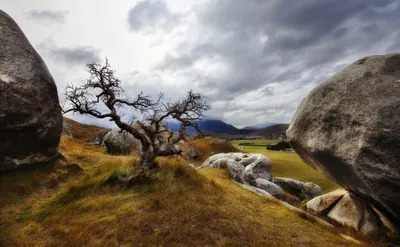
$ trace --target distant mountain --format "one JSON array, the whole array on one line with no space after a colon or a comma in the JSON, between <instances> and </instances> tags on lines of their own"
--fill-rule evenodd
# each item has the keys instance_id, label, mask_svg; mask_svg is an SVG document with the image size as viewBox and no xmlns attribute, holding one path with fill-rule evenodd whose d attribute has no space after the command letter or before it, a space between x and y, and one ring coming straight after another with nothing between
<instances>
[{"instance_id":1,"label":"distant mountain","mask_svg":"<svg viewBox=\"0 0 400 247\"><path fill-rule=\"evenodd\" d=\"M274 124L276 125L269 126L269 127L257 130L251 133L253 135L258 135L262 136L266 138L271 138L286 137L286 130L288 129L289 125L290 124Z\"/></svg>"},{"instance_id":2,"label":"distant mountain","mask_svg":"<svg viewBox=\"0 0 400 247\"><path fill-rule=\"evenodd\" d=\"M204 119L197 122L200 130L205 133L222 134L247 134L251 132L250 130L240 129L237 128L232 125L228 124L223 121L215 119ZM178 122L172 121L168 121L167 123L167 127L174 131L179 131L180 125ZM188 128L187 131L190 132L195 132L197 131L193 128Z\"/></svg>"},{"instance_id":3,"label":"distant mountain","mask_svg":"<svg viewBox=\"0 0 400 247\"><path fill-rule=\"evenodd\" d=\"M253 130L253 131L269 127L270 126L278 124L276 123L267 123L263 124L259 124L255 125L247 126L242 129L246 130Z\"/></svg>"}]
</instances>

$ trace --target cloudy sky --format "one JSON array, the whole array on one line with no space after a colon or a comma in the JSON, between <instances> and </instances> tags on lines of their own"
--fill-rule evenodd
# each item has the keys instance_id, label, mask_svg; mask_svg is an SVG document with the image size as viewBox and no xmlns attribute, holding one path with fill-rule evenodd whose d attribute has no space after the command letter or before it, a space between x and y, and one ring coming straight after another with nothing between
<instances>
[{"instance_id":1,"label":"cloudy sky","mask_svg":"<svg viewBox=\"0 0 400 247\"><path fill-rule=\"evenodd\" d=\"M61 102L63 98L64 85L68 82L79 84L86 78L85 64L95 61L103 62L106 56L131 94L142 91L155 95L161 90L171 99L180 98L189 88L205 94L212 108L207 116L221 119L238 127L269 122L289 122L302 99L316 86L350 63L364 56L400 51L400 1L396 0L175 0L168 1L156 0L135 1L129 0L108 1L104 0L70 0L66 1L44 0L0 0L0 8L13 17L47 64L57 84ZM98 120L75 115L71 118L90 123L98 123Z\"/></svg>"}]
</instances>

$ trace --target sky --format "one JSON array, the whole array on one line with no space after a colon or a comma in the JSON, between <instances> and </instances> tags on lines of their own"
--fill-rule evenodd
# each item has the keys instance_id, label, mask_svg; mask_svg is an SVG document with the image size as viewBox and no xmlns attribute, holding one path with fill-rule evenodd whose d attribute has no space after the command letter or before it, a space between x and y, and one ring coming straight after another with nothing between
<instances>
[{"instance_id":1,"label":"sky","mask_svg":"<svg viewBox=\"0 0 400 247\"><path fill-rule=\"evenodd\" d=\"M205 95L212 109L206 113L207 117L220 119L238 127L266 123L289 123L302 99L314 88L351 63L364 56L400 52L400 1L396 0L175 0L168 1L156 0L133 1L129 0L108 1L104 0L34 0L0 0L0 8L11 16L19 25L34 47L45 61L57 84L60 102L64 102L64 88L66 83L81 84L88 76L84 65L93 62L103 62L107 58L129 94L134 95L141 91L155 96L162 90L167 98L173 100L183 97L188 90L192 89ZM69 117L82 122L110 126L109 122L71 113Z\"/></svg>"}]
</instances>

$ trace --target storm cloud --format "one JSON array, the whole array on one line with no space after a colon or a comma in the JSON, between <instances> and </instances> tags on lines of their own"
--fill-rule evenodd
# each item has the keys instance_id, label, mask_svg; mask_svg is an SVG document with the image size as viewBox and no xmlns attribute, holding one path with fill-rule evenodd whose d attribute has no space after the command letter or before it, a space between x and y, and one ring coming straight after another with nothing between
<instances>
[{"instance_id":1,"label":"storm cloud","mask_svg":"<svg viewBox=\"0 0 400 247\"><path fill-rule=\"evenodd\" d=\"M62 47L54 47L48 48L48 51L52 57L56 60L67 64L68 65L79 65L83 66L89 63L98 62L101 60L100 57L100 51L95 49L91 47L81 46L83 47L64 48Z\"/></svg>"},{"instance_id":2,"label":"storm cloud","mask_svg":"<svg viewBox=\"0 0 400 247\"><path fill-rule=\"evenodd\" d=\"M212 108L207 114L209 117L222 119L238 127L271 122L289 122L301 101L311 90L348 65L364 56L400 52L400 2L396 0L247 0L189 0L185 1L169 0L122 0L117 3L102 0L96 1L96 12L92 4L76 0L60 3L53 1L0 0L3 9L16 19L34 46L43 57L57 83L60 99L66 82L79 83L87 78L84 65L91 62L103 62L106 55L130 94L134 94L143 90L147 94L156 95L162 90L170 100L182 97L187 90L192 89L205 95ZM55 22L63 25L42 25ZM23 3L25 8L19 8Z\"/></svg>"},{"instance_id":3,"label":"storm cloud","mask_svg":"<svg viewBox=\"0 0 400 247\"><path fill-rule=\"evenodd\" d=\"M189 14L195 16L195 21L188 29L187 35L153 70L182 77L190 81L196 81L195 85L210 97L214 115L221 116L233 124L244 125L251 116L255 121L274 122L278 121L289 122L293 114L301 100L311 89L348 64L363 56L399 51L399 32L396 27L400 20L400 7L397 1L385 0L380 1L368 0L347 1L343 0L309 0L303 1L281 0L254 0L250 1L230 0L219 0L200 5ZM162 19L163 13L168 20L169 11L163 9L153 16ZM147 23L142 17L141 23Z\"/></svg>"},{"instance_id":4,"label":"storm cloud","mask_svg":"<svg viewBox=\"0 0 400 247\"><path fill-rule=\"evenodd\" d=\"M149 31L154 31L160 29L166 31L178 24L180 19L181 15L173 12L169 10L164 2L159 0L152 0L148 1L142 1L138 3L129 11L128 18L129 26L131 30L136 31L144 30Z\"/></svg>"}]
</instances>

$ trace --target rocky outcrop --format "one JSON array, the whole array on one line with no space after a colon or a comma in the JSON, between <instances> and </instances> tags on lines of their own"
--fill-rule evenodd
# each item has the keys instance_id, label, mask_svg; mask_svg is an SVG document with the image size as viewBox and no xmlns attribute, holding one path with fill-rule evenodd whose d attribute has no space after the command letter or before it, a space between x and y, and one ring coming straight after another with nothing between
<instances>
[{"instance_id":1,"label":"rocky outcrop","mask_svg":"<svg viewBox=\"0 0 400 247\"><path fill-rule=\"evenodd\" d=\"M0 124L0 171L11 170L26 165L32 165L48 161L56 156L61 135L63 121L55 83L45 63L32 46L19 27L10 16L0 10Z\"/></svg>"},{"instance_id":2,"label":"rocky outcrop","mask_svg":"<svg viewBox=\"0 0 400 247\"><path fill-rule=\"evenodd\" d=\"M322 189L317 185L313 183L309 182L303 182L295 180L290 178L274 177L272 180L272 182L280 186L283 190L292 195L297 197L301 200L309 200L317 196L323 195L322 194Z\"/></svg>"},{"instance_id":3,"label":"rocky outcrop","mask_svg":"<svg viewBox=\"0 0 400 247\"><path fill-rule=\"evenodd\" d=\"M308 212L322 216L326 216L338 224L352 228L357 231L362 235L378 239L380 234L391 230L395 235L398 231L389 220L372 206L370 203L359 197L344 190L337 190L332 192L315 198L307 203L307 208Z\"/></svg>"},{"instance_id":4,"label":"rocky outcrop","mask_svg":"<svg viewBox=\"0 0 400 247\"><path fill-rule=\"evenodd\" d=\"M380 210L398 226L400 225L400 104L400 54L388 54L390 55L366 57L355 62L312 91L303 101L299 107L287 132L291 145L306 163L325 174L329 178L342 186L347 190L363 198Z\"/></svg>"},{"instance_id":5,"label":"rocky outcrop","mask_svg":"<svg viewBox=\"0 0 400 247\"><path fill-rule=\"evenodd\" d=\"M338 202L327 215L328 217L341 224L352 228L360 232L364 235L370 236L377 235L379 230L379 218L369 205L362 201L354 197L347 193Z\"/></svg>"},{"instance_id":6,"label":"rocky outcrop","mask_svg":"<svg viewBox=\"0 0 400 247\"><path fill-rule=\"evenodd\" d=\"M133 151L137 151L141 150L141 146L140 141L135 138L129 133L125 131L122 131L118 128L113 128L112 130L108 131L105 135L103 139L103 141L106 147L108 153L113 154L119 155L120 154L129 154L133 152Z\"/></svg>"},{"instance_id":7,"label":"rocky outcrop","mask_svg":"<svg viewBox=\"0 0 400 247\"><path fill-rule=\"evenodd\" d=\"M213 155L206 160L199 168L229 168L227 164L231 164L230 167L235 167L235 171L242 170L241 174L236 176L239 177L243 180L244 176L248 176L255 180L255 179L260 178L267 180L271 180L271 167L270 162L268 158L261 154L256 154L234 153L222 153ZM244 169L239 169L240 166Z\"/></svg>"}]
</instances>

